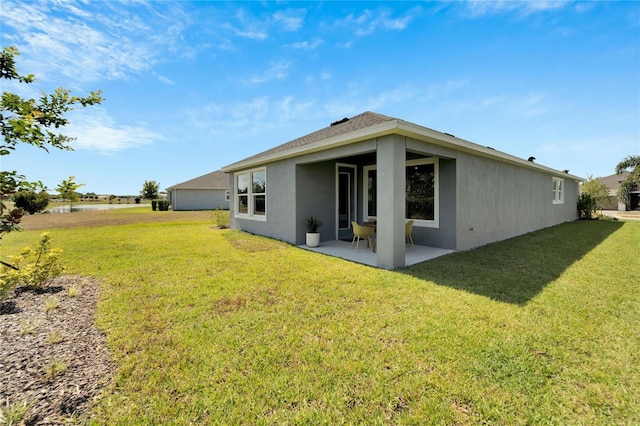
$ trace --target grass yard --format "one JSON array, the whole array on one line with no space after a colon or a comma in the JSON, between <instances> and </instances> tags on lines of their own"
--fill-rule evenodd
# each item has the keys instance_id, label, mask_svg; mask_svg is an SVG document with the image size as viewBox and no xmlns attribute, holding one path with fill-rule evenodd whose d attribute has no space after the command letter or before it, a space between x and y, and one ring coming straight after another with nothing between
<instances>
[{"instance_id":1,"label":"grass yard","mask_svg":"<svg viewBox=\"0 0 640 426\"><path fill-rule=\"evenodd\" d=\"M588 221L570 223L467 252L457 253L398 271L379 270L299 249L279 242L233 230L213 230L208 215L187 220L177 212L148 212L148 218L166 214L176 219L163 222L53 229L53 246L62 247L68 272L99 277L104 283L96 321L107 336L120 370L96 409L98 424L602 424L634 424L640 420L640 222ZM29 230L4 237L3 252L36 242L40 231Z\"/></svg>"}]
</instances>

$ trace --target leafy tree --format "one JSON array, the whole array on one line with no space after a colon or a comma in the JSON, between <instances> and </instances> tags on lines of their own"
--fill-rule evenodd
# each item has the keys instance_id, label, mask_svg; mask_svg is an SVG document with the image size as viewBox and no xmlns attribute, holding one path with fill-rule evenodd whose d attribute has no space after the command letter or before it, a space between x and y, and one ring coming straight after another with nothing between
<instances>
[{"instance_id":1,"label":"leafy tree","mask_svg":"<svg viewBox=\"0 0 640 426\"><path fill-rule=\"evenodd\" d=\"M591 198L593 203L594 211L602 208L603 204L608 200L609 194L609 190L606 184L605 184L600 180L595 178L591 175L587 175L587 181L581 185L580 190L581 194L588 194Z\"/></svg>"},{"instance_id":2,"label":"leafy tree","mask_svg":"<svg viewBox=\"0 0 640 426\"><path fill-rule=\"evenodd\" d=\"M70 211L72 211L72 202L79 200L79 194L75 191L79 188L85 185L84 184L76 183L74 182L75 176L70 176L68 180L64 180L56 187L63 201L70 201Z\"/></svg>"},{"instance_id":3,"label":"leafy tree","mask_svg":"<svg viewBox=\"0 0 640 426\"><path fill-rule=\"evenodd\" d=\"M33 190L25 191L20 191L14 194L14 198L15 206L24 210L32 215L36 213L44 211L48 205L50 200L49 194L44 189L39 192Z\"/></svg>"},{"instance_id":4,"label":"leafy tree","mask_svg":"<svg viewBox=\"0 0 640 426\"><path fill-rule=\"evenodd\" d=\"M627 157L617 165L615 170L616 174L620 174L628 169L632 169L626 180L622 182L618 191L618 200L629 207L631 202L631 193L639 188L640 188L640 156L635 156L631 155Z\"/></svg>"},{"instance_id":5,"label":"leafy tree","mask_svg":"<svg viewBox=\"0 0 640 426\"><path fill-rule=\"evenodd\" d=\"M143 199L147 199L152 200L158 198L158 195L160 184L154 180L148 181L145 180L142 190L140 194Z\"/></svg>"},{"instance_id":6,"label":"leafy tree","mask_svg":"<svg viewBox=\"0 0 640 426\"><path fill-rule=\"evenodd\" d=\"M71 96L71 90L59 88L49 94L42 92L39 99L24 99L17 95L9 92L3 92L0 102L0 129L2 136L0 143L0 156L8 155L22 143L36 146L48 152L49 148L72 150L70 143L75 139L58 132L58 129L68 124L65 114L75 109L102 103L101 91L91 92L89 96L83 97ZM9 211L4 203L5 199L21 189L28 190L30 185L25 185L26 177L15 171L0 171L0 238L6 233L20 229L20 223L23 213L19 208ZM22 75L17 71L15 61L20 52L14 47L5 47L0 54L0 79L12 80L29 85L36 80L34 74Z\"/></svg>"}]
</instances>

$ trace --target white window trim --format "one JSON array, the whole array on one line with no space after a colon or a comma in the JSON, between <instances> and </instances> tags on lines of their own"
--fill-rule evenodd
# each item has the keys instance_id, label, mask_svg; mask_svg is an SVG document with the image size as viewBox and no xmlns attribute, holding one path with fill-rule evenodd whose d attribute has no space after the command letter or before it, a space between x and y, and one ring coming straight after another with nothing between
<instances>
[{"instance_id":1,"label":"white window trim","mask_svg":"<svg viewBox=\"0 0 640 426\"><path fill-rule=\"evenodd\" d=\"M414 219L414 226L429 228L439 228L439 162L437 157L429 157L420 159L405 161L405 167L416 165L434 164L434 220L418 220ZM363 215L366 220L377 220L377 216L369 216L368 211L368 170L377 170L377 165L363 166Z\"/></svg>"},{"instance_id":2,"label":"white window trim","mask_svg":"<svg viewBox=\"0 0 640 426\"><path fill-rule=\"evenodd\" d=\"M552 196L553 204L564 204L564 192L565 190L564 179L555 177L552 177ZM555 185L557 181L557 186Z\"/></svg>"},{"instance_id":3,"label":"white window trim","mask_svg":"<svg viewBox=\"0 0 640 426\"><path fill-rule=\"evenodd\" d=\"M257 172L264 171L265 175L265 183L268 183L266 167L261 167L239 171L234 174L234 191L233 195L234 209L234 216L235 218L267 222L267 213L268 209L267 204L267 188L265 187L265 215L257 215L252 213L254 210L253 177L253 173ZM238 188L238 175L249 174L249 190L247 194L248 198L248 213L239 213L239 197L237 192Z\"/></svg>"}]
</instances>

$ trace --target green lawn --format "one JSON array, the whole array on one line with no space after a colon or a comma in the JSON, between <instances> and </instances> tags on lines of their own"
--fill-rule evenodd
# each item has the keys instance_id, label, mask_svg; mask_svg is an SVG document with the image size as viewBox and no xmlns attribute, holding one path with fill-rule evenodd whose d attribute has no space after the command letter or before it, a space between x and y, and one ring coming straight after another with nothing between
<instances>
[{"instance_id":1,"label":"green lawn","mask_svg":"<svg viewBox=\"0 0 640 426\"><path fill-rule=\"evenodd\" d=\"M99 424L458 424L632 424L640 420L640 222L589 221L570 223L468 252L457 253L398 271L379 270L302 250L279 242L231 230L210 230L211 223L202 221L53 230L53 245L65 249L63 258L69 272L103 278L103 291L96 322L107 335L120 371L96 410ZM39 230L9 234L3 241L3 251L36 242Z\"/></svg>"}]
</instances>

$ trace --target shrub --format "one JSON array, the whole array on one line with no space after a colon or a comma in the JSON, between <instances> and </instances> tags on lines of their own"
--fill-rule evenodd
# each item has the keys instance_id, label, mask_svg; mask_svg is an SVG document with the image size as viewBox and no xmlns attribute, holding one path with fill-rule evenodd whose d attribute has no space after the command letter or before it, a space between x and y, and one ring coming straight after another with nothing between
<instances>
[{"instance_id":1,"label":"shrub","mask_svg":"<svg viewBox=\"0 0 640 426\"><path fill-rule=\"evenodd\" d=\"M135 197L135 199L134 199L136 204L140 204L141 200L141 198L139 197Z\"/></svg>"},{"instance_id":2,"label":"shrub","mask_svg":"<svg viewBox=\"0 0 640 426\"><path fill-rule=\"evenodd\" d=\"M156 211L157 209L157 200L152 200L151 203L152 211Z\"/></svg>"},{"instance_id":3,"label":"shrub","mask_svg":"<svg viewBox=\"0 0 640 426\"><path fill-rule=\"evenodd\" d=\"M38 194L34 191L31 190L27 191L19 191L14 196L15 207L20 208L32 215L36 213L44 211L49 203L50 197L46 191L40 191Z\"/></svg>"},{"instance_id":4,"label":"shrub","mask_svg":"<svg viewBox=\"0 0 640 426\"><path fill-rule=\"evenodd\" d=\"M230 216L229 211L220 209L218 209L212 212L212 220L215 225L220 228L224 229L229 228L230 224Z\"/></svg>"},{"instance_id":5,"label":"shrub","mask_svg":"<svg viewBox=\"0 0 640 426\"><path fill-rule=\"evenodd\" d=\"M156 200L157 209L160 211L168 211L169 209L170 204L168 200Z\"/></svg>"},{"instance_id":6,"label":"shrub","mask_svg":"<svg viewBox=\"0 0 640 426\"><path fill-rule=\"evenodd\" d=\"M24 248L18 255L9 256L14 267L14 269L3 264L0 268L0 298L4 299L7 296L8 292L18 285L22 285L30 289L40 288L49 284L53 279L61 274L63 270L63 266L59 263L59 257L62 252L62 249L50 249L50 233L46 232L41 234L38 246L35 250L28 247Z\"/></svg>"},{"instance_id":7,"label":"shrub","mask_svg":"<svg viewBox=\"0 0 640 426\"><path fill-rule=\"evenodd\" d=\"M577 206L578 214L579 218L584 219L592 219L594 214L597 209L597 200L588 193L583 193L579 195Z\"/></svg>"}]
</instances>

